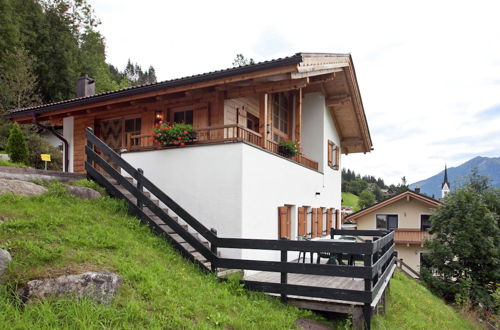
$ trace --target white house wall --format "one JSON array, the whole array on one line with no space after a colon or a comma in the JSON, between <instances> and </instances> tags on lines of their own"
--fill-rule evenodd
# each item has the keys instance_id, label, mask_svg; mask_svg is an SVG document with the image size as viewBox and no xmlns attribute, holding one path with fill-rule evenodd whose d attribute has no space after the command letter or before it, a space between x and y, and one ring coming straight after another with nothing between
<instances>
[{"instance_id":1,"label":"white house wall","mask_svg":"<svg viewBox=\"0 0 500 330\"><path fill-rule=\"evenodd\" d=\"M303 206L315 208L321 207L338 209L341 205L341 171L330 168L326 162L328 140L339 143L338 135L331 117L325 105L324 97L320 94L309 94L304 97L303 129L302 133L304 152L306 156L319 162L319 171L315 171L255 146L244 143L232 143L140 152L123 153L122 157L136 167L142 168L149 179L209 228L216 228L220 237L278 239L278 206L291 205L292 215L292 238L297 237L297 208ZM242 250L223 250L221 255L231 257L241 257L249 259L276 260L279 256L279 251ZM293 259L296 254L289 254ZM323 215L324 223L327 216Z\"/></svg>"},{"instance_id":2,"label":"white house wall","mask_svg":"<svg viewBox=\"0 0 500 330\"><path fill-rule=\"evenodd\" d=\"M324 143L324 123L325 99L323 95L319 93L313 93L311 94L305 94L303 99L302 124L302 134L301 143L303 150L303 155L318 162L320 171L323 171Z\"/></svg>"},{"instance_id":3,"label":"white house wall","mask_svg":"<svg viewBox=\"0 0 500 330\"><path fill-rule=\"evenodd\" d=\"M220 237L241 237L241 220L242 216L241 203L242 196L241 155L241 144L221 144L142 152L123 153L122 157L136 168L144 169L145 176L208 228L216 228ZM240 257L239 251L232 251L226 256L235 257Z\"/></svg>"},{"instance_id":4,"label":"white house wall","mask_svg":"<svg viewBox=\"0 0 500 330\"><path fill-rule=\"evenodd\" d=\"M73 172L74 170L74 166L73 162L74 156L74 117L70 116L72 117L65 117L63 120L63 135L64 137L67 141L69 146L69 150L68 155L69 161L68 172ZM65 158L62 164L66 164ZM63 150L63 157L65 157L65 153Z\"/></svg>"}]
</instances>

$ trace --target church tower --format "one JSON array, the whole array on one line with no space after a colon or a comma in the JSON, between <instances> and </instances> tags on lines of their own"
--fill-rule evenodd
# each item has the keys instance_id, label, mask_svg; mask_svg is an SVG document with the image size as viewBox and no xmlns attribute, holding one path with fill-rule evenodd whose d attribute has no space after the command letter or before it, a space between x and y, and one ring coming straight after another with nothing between
<instances>
[{"instance_id":1,"label":"church tower","mask_svg":"<svg viewBox=\"0 0 500 330\"><path fill-rule=\"evenodd\" d=\"M447 168L447 167L445 164L444 179L442 185L441 194L441 198L443 198L450 192L451 188L451 187L448 181Z\"/></svg>"}]
</instances>

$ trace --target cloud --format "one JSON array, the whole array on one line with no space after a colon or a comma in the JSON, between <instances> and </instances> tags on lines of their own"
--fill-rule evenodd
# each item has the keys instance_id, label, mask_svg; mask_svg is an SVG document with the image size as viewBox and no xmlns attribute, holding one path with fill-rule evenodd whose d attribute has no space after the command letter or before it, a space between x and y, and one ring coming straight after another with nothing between
<instances>
[{"instance_id":1,"label":"cloud","mask_svg":"<svg viewBox=\"0 0 500 330\"><path fill-rule=\"evenodd\" d=\"M291 48L292 44L286 37L282 34L277 26L267 26L260 34L252 48L252 49L257 55L268 59L281 56L284 54L289 55L293 55L286 52Z\"/></svg>"},{"instance_id":2,"label":"cloud","mask_svg":"<svg viewBox=\"0 0 500 330\"><path fill-rule=\"evenodd\" d=\"M496 119L500 119L500 104L497 104L493 106L481 111L477 114L476 113L476 118L480 120L487 120Z\"/></svg>"}]
</instances>

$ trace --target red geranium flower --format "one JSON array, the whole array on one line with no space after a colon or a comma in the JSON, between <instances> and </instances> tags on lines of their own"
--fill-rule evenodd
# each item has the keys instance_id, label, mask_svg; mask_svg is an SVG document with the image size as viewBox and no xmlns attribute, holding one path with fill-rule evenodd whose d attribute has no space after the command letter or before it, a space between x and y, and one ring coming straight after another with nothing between
<instances>
[{"instance_id":1,"label":"red geranium flower","mask_svg":"<svg viewBox=\"0 0 500 330\"><path fill-rule=\"evenodd\" d=\"M186 130L185 129L183 133L185 134L187 134L190 133Z\"/></svg>"},{"instance_id":2,"label":"red geranium flower","mask_svg":"<svg viewBox=\"0 0 500 330\"><path fill-rule=\"evenodd\" d=\"M180 136L178 136L177 139L180 140L183 138Z\"/></svg>"},{"instance_id":3,"label":"red geranium flower","mask_svg":"<svg viewBox=\"0 0 500 330\"><path fill-rule=\"evenodd\" d=\"M186 143L182 142L181 141L180 146L185 146L185 144Z\"/></svg>"}]
</instances>

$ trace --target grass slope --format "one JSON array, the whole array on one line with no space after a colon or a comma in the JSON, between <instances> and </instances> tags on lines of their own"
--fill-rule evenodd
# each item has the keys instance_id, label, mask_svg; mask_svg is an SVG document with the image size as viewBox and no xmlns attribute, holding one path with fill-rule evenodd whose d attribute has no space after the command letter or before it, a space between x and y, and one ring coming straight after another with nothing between
<instances>
[{"instance_id":1,"label":"grass slope","mask_svg":"<svg viewBox=\"0 0 500 330\"><path fill-rule=\"evenodd\" d=\"M342 206L352 207L354 211L355 210L358 210L358 202L359 198L358 196L351 193L345 192L343 192L342 195Z\"/></svg>"},{"instance_id":2,"label":"grass slope","mask_svg":"<svg viewBox=\"0 0 500 330\"><path fill-rule=\"evenodd\" d=\"M149 328L196 328L207 329L217 327L243 329L283 329L294 328L296 318L306 317L324 321L319 316L283 304L262 294L244 291L234 280L223 284L183 259L162 239L154 235L136 219L126 214L124 203L106 197L94 200L80 200L68 195L60 184L51 183L47 194L29 198L10 195L0 195L0 247L9 250L14 257L4 278L5 285L0 285L0 329L43 329L68 328L72 329L115 328L126 329ZM418 283L400 274L392 280L387 314L375 316L372 325L374 329L473 329L473 325ZM31 279L102 270L117 272L123 281L115 301L108 305L95 304L86 300L63 300L39 302L22 307L13 294L19 286ZM336 328L345 328L346 323L344 319L334 321ZM95 188L94 184L82 180L76 184Z\"/></svg>"},{"instance_id":3,"label":"grass slope","mask_svg":"<svg viewBox=\"0 0 500 330\"><path fill-rule=\"evenodd\" d=\"M390 292L388 296L387 313L377 315L373 318L372 325L373 329L481 329L478 325L468 320L433 294L421 284L414 280L396 271L395 277L391 280Z\"/></svg>"},{"instance_id":4,"label":"grass slope","mask_svg":"<svg viewBox=\"0 0 500 330\"><path fill-rule=\"evenodd\" d=\"M183 259L162 239L154 235L136 219L128 215L122 202L108 198L92 200L80 200L66 194L59 184L52 184L48 194L27 198L11 195L0 195L0 247L9 250L14 257L5 276L5 285L0 285L0 329L104 328L202 328L294 328L296 319L301 317L320 318L312 313L281 304L278 300L269 298L261 294L244 291L234 280L223 284ZM67 274L103 270L117 272L124 281L115 300L111 305L97 304L84 300L77 301L69 299L34 303L22 308L12 293L21 285L32 279Z\"/></svg>"}]
</instances>

